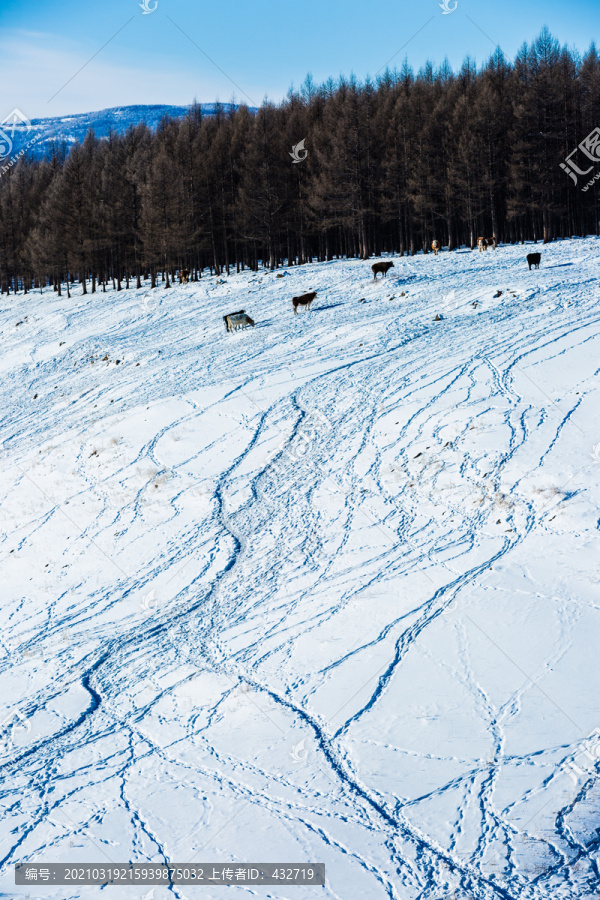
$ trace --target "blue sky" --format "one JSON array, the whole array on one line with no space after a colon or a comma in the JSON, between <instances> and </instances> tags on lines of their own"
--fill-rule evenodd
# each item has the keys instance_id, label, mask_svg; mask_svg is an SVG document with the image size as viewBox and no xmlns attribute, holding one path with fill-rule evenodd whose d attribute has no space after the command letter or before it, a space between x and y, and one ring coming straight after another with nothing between
<instances>
[{"instance_id":1,"label":"blue sky","mask_svg":"<svg viewBox=\"0 0 600 900\"><path fill-rule=\"evenodd\" d=\"M299 86L309 71L317 82L342 74L373 75L390 60L399 66L405 56L416 71L428 58L438 65L446 56L455 69L468 54L479 64L487 58L497 42L511 58L524 41L532 41L545 23L560 41L585 52L593 38L600 44L600 0L502 0L445 0L454 12L444 15L439 0L377 0L377 4L347 0L280 0L199 2L195 0L159 0L155 12L144 15L137 0L0 0L0 50L3 66L0 120L16 106L29 118L74 113L137 103L187 104L195 98L201 102L236 98L259 104L265 96L278 101L292 84ZM151 8L156 0L145 0Z\"/></svg>"}]
</instances>

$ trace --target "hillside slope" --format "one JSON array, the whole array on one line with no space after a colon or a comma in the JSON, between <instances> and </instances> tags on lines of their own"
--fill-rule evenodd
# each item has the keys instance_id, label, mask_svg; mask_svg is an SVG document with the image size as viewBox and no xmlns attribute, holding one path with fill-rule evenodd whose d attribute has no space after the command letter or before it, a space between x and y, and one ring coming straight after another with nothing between
<instances>
[{"instance_id":1,"label":"hillside slope","mask_svg":"<svg viewBox=\"0 0 600 900\"><path fill-rule=\"evenodd\" d=\"M4 722L1 859L6 865L0 896L100 897L100 888L15 888L11 864L22 861L122 862L126 860L326 862L328 898L444 898L587 899L598 894L598 760L600 581L600 240L589 238L545 245L540 270L527 271L525 246L397 259L385 282L373 282L368 261L337 261L271 273L245 273L173 288L57 297L52 291L2 299L1 529ZM226 335L222 315L244 308L257 327ZM315 288L319 293L311 311L292 315L291 296ZM299 889L260 888L260 897L299 897ZM113 887L111 898L132 897L130 889ZM194 889L177 888L169 896L194 897Z\"/></svg>"},{"instance_id":2,"label":"hillside slope","mask_svg":"<svg viewBox=\"0 0 600 900\"><path fill-rule=\"evenodd\" d=\"M15 156L23 149L27 150L28 155L35 157L44 156L53 142L65 142L68 148L77 141L82 143L91 128L98 139L106 139L111 133L124 134L129 127L144 123L152 130L156 129L164 117L179 119L184 117L190 111L190 106L156 105L136 105L131 106L107 108L103 110L66 116L33 119L30 123L24 123L12 118L9 124L0 127L10 138L12 146L9 151L6 144L1 149L8 157ZM199 104L203 116L214 116L216 103ZM220 104L223 110L227 111L234 107L231 103Z\"/></svg>"}]
</instances>

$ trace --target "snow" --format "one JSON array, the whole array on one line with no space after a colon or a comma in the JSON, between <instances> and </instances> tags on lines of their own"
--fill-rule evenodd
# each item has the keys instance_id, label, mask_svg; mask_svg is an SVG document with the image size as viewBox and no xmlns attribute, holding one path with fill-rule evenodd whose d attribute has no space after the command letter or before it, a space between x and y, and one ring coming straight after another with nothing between
<instances>
[{"instance_id":1,"label":"snow","mask_svg":"<svg viewBox=\"0 0 600 900\"><path fill-rule=\"evenodd\" d=\"M90 128L98 139L107 139L111 133L125 134L129 127L145 123L151 130L155 130L163 118L181 119L190 113L191 106L155 105L133 105L131 106L107 108L102 110L57 117L48 117L21 121L19 117L9 116L9 123L3 127L10 133L12 147L8 156L16 157L22 149L27 150L29 156L40 157L45 155L53 142L63 141L70 146L77 141L82 144ZM214 103L198 104L202 116L213 116L218 105ZM219 105L225 114L236 108L235 104L223 103Z\"/></svg>"},{"instance_id":2,"label":"snow","mask_svg":"<svg viewBox=\"0 0 600 900\"><path fill-rule=\"evenodd\" d=\"M3 581L2 897L95 898L101 888L14 886L14 862L204 861L326 863L325 897L441 900L445 898L593 898L599 890L598 785L600 556L598 552L600 447L600 241L591 238L546 244L539 271L526 268L528 245L395 259L387 278L373 283L369 261L335 261L272 272L233 274L167 289L56 296L51 290L2 299L1 537ZM237 886L227 896L312 897L315 889ZM244 308L257 327L226 334L222 315ZM291 296L317 289L312 309L292 314ZM111 898L142 897L151 889L110 887ZM170 896L196 898L198 888L176 887Z\"/></svg>"}]
</instances>

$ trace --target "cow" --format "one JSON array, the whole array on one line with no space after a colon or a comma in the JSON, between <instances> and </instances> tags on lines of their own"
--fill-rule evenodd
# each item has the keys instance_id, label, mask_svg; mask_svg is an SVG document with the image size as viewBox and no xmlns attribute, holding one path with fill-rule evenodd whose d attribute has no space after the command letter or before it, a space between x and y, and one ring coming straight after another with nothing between
<instances>
[{"instance_id":1,"label":"cow","mask_svg":"<svg viewBox=\"0 0 600 900\"><path fill-rule=\"evenodd\" d=\"M245 310L240 310L240 311L223 316L227 332L231 332L240 328L246 328L248 325L255 326L254 320L243 311Z\"/></svg>"},{"instance_id":2,"label":"cow","mask_svg":"<svg viewBox=\"0 0 600 900\"><path fill-rule=\"evenodd\" d=\"M223 316L223 319L225 323L227 332L233 331L233 322L234 318L244 315L244 310L240 310L240 311Z\"/></svg>"},{"instance_id":3,"label":"cow","mask_svg":"<svg viewBox=\"0 0 600 900\"><path fill-rule=\"evenodd\" d=\"M440 246L440 245L439 241L435 240L434 239L431 246L434 253L437 256L439 252Z\"/></svg>"},{"instance_id":4,"label":"cow","mask_svg":"<svg viewBox=\"0 0 600 900\"><path fill-rule=\"evenodd\" d=\"M477 245L479 250L479 252L486 251L487 251L488 242L487 241L484 237L479 237L477 241Z\"/></svg>"},{"instance_id":5,"label":"cow","mask_svg":"<svg viewBox=\"0 0 600 900\"><path fill-rule=\"evenodd\" d=\"M488 239L487 238L487 242L488 246L494 248L492 249L497 249L497 240L495 235L493 235L492 238Z\"/></svg>"},{"instance_id":6,"label":"cow","mask_svg":"<svg viewBox=\"0 0 600 900\"><path fill-rule=\"evenodd\" d=\"M317 292L315 291L304 294L292 298L293 310L296 315L299 306L305 306L309 309L312 302L316 297Z\"/></svg>"},{"instance_id":7,"label":"cow","mask_svg":"<svg viewBox=\"0 0 600 900\"><path fill-rule=\"evenodd\" d=\"M180 284L187 284L189 283L190 271L186 269L182 269L179 273L179 278Z\"/></svg>"},{"instance_id":8,"label":"cow","mask_svg":"<svg viewBox=\"0 0 600 900\"><path fill-rule=\"evenodd\" d=\"M533 264L538 270L541 260L541 253L537 252L538 253L531 253L527 255L527 261L529 266L529 270L531 270Z\"/></svg>"},{"instance_id":9,"label":"cow","mask_svg":"<svg viewBox=\"0 0 600 900\"><path fill-rule=\"evenodd\" d=\"M381 261L373 264L371 268L374 274L374 280L376 280L378 273L381 273L384 278L391 267L394 267L394 263L390 261Z\"/></svg>"}]
</instances>

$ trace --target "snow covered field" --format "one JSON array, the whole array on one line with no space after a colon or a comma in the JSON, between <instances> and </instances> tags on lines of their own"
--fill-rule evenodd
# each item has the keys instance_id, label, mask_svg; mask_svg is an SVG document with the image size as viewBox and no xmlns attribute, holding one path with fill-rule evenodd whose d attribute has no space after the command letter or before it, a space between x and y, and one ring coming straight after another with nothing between
<instances>
[{"instance_id":1,"label":"snow covered field","mask_svg":"<svg viewBox=\"0 0 600 900\"><path fill-rule=\"evenodd\" d=\"M173 288L57 297L52 291L2 299L0 533L2 561L2 897L223 898L221 888L122 888L14 887L13 863L26 861L325 862L326 888L231 886L226 897L456 900L593 898L600 892L600 791L594 767L600 767L600 551L600 240L591 238L541 245L542 267L529 273L524 257L532 245L397 259L386 280L373 283L369 261L336 261L273 273L240 273ZM226 335L222 315L244 308L257 327ZM291 296L317 289L311 311L292 315Z\"/></svg>"}]
</instances>

